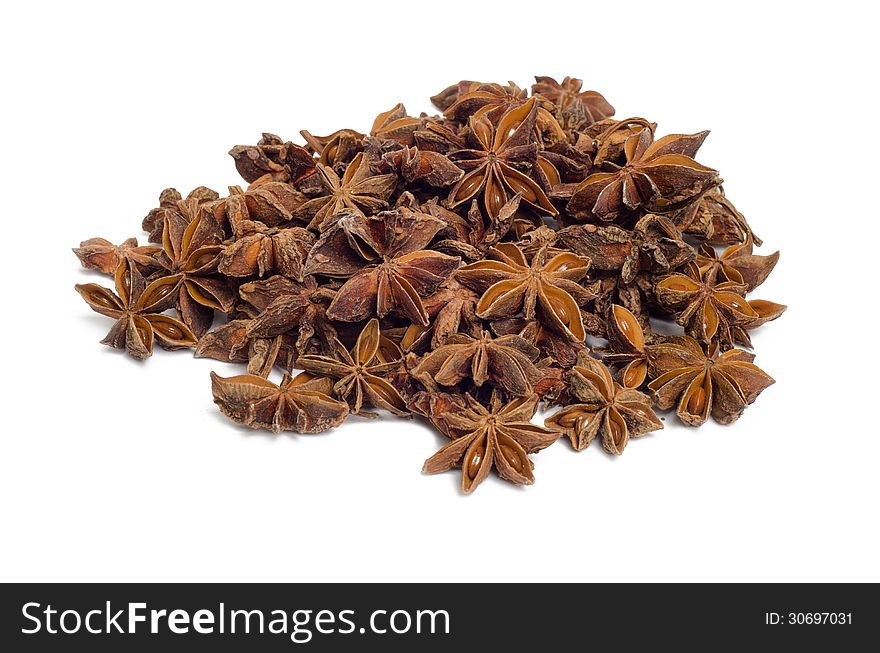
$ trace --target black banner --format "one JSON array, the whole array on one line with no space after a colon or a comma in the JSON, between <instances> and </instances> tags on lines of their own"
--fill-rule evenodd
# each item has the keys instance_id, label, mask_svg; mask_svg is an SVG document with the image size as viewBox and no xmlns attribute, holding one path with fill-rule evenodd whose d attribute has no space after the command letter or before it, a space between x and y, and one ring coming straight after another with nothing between
<instances>
[{"instance_id":1,"label":"black banner","mask_svg":"<svg viewBox=\"0 0 880 653\"><path fill-rule=\"evenodd\" d=\"M673 646L675 650L706 649L717 646L768 644L797 645L811 649L870 643L877 637L880 608L876 585L814 584L759 585L755 584L563 584L191 584L9 584L0 586L0 644L5 651L117 651L140 650L183 651L224 649L266 651L333 651L375 648L384 651L444 651L486 643L496 649L545 651L569 648L588 650L597 644Z\"/></svg>"}]
</instances>

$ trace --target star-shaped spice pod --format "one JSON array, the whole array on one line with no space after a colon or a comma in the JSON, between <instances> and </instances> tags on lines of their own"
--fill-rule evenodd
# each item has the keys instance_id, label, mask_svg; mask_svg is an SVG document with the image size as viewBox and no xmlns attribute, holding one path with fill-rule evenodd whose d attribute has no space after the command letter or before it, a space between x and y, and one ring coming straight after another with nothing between
<instances>
[{"instance_id":1,"label":"star-shaped spice pod","mask_svg":"<svg viewBox=\"0 0 880 653\"><path fill-rule=\"evenodd\" d=\"M607 161L603 164L611 172L594 172L577 186L567 207L567 212L579 219L597 218L608 221L616 220L642 207L651 210L662 206L664 210L669 210L700 195L721 182L717 172L698 163L692 158L707 135L707 131L692 135L670 135L655 141L652 130L644 129L626 140L624 148L626 163L622 167Z\"/></svg>"},{"instance_id":2,"label":"star-shaped spice pod","mask_svg":"<svg viewBox=\"0 0 880 653\"><path fill-rule=\"evenodd\" d=\"M387 200L395 189L398 179L397 174L373 175L368 162L362 153L358 153L348 166L341 178L328 166L321 164L317 166L318 175L323 184L325 195L309 200L296 209L295 216L310 220L309 228L323 230L333 222L329 218L344 209L359 211L375 212L387 207Z\"/></svg>"},{"instance_id":3,"label":"star-shaped spice pod","mask_svg":"<svg viewBox=\"0 0 880 653\"><path fill-rule=\"evenodd\" d=\"M457 280L483 294L477 305L477 316L488 320L513 317L521 313L527 321L537 319L573 341L582 342L586 334L579 306L595 298L592 293L577 283L588 272L590 260L569 252L563 252L550 257L548 247L541 248L529 263L520 249L513 243L500 243L488 253L492 258L465 266L456 273Z\"/></svg>"},{"instance_id":4,"label":"star-shaped spice pod","mask_svg":"<svg viewBox=\"0 0 880 653\"><path fill-rule=\"evenodd\" d=\"M266 276L275 273L294 279L302 279L305 260L316 239L312 232L299 227L281 229L267 227L260 222L248 221L238 232L235 240L224 247L219 256L218 271L230 277Z\"/></svg>"},{"instance_id":5,"label":"star-shaped spice pod","mask_svg":"<svg viewBox=\"0 0 880 653\"><path fill-rule=\"evenodd\" d=\"M523 105L507 112L495 126L487 116L474 116L469 120L474 149L460 150L451 155L452 160L466 173L450 192L447 205L452 208L479 196L490 219L495 217L512 196L520 194L524 203L541 212L556 216L558 212L537 182L517 168L529 170L536 160L537 146L533 139L538 104L533 98Z\"/></svg>"},{"instance_id":6,"label":"star-shaped spice pod","mask_svg":"<svg viewBox=\"0 0 880 653\"><path fill-rule=\"evenodd\" d=\"M687 334L703 343L718 342L726 350L736 343L751 346L747 331L776 318L784 312L785 306L762 300L746 300L744 296L747 289L746 284L729 281L715 284L704 280L696 264L692 262L687 265L683 273L676 273L663 278L656 285L656 297L661 306L679 312L676 322L685 327Z\"/></svg>"},{"instance_id":7,"label":"star-shaped spice pod","mask_svg":"<svg viewBox=\"0 0 880 653\"><path fill-rule=\"evenodd\" d=\"M488 408L469 395L441 395L432 397L430 415L436 426L454 440L424 462L423 472L440 473L459 466L462 470L462 491L468 495L486 478L493 467L504 480L519 485L534 484L533 465L527 454L538 452L557 441L559 434L530 423L539 401L536 395L517 398L505 404L498 393L492 393Z\"/></svg>"},{"instance_id":8,"label":"star-shaped spice pod","mask_svg":"<svg viewBox=\"0 0 880 653\"><path fill-rule=\"evenodd\" d=\"M751 292L764 282L777 263L780 255L778 251L771 255L763 256L753 254L753 241L748 235L744 243L732 245L718 255L713 247L704 243L700 247L699 253L695 261L700 271L701 277L709 283L728 281L745 285L747 291Z\"/></svg>"},{"instance_id":9,"label":"star-shaped spice pod","mask_svg":"<svg viewBox=\"0 0 880 653\"><path fill-rule=\"evenodd\" d=\"M603 448L609 453L621 455L629 440L663 428L663 424L653 411L648 397L637 390L626 388L615 382L608 368L584 351L579 357L578 362L567 375L568 392L577 403L569 404L544 421L546 426L564 433L578 452L584 449L598 436L602 439Z\"/></svg>"},{"instance_id":10,"label":"star-shaped spice pod","mask_svg":"<svg viewBox=\"0 0 880 653\"><path fill-rule=\"evenodd\" d=\"M251 282L242 285L239 290L240 297L256 309L253 319L249 321L246 330L248 338L269 338L284 334L295 334L296 348L299 354L314 353L315 348L321 353L331 352L337 337L336 330L326 314L327 307L335 295L335 291L330 288L320 286L313 276L308 276L301 282L274 275L269 279Z\"/></svg>"},{"instance_id":11,"label":"star-shaped spice pod","mask_svg":"<svg viewBox=\"0 0 880 653\"><path fill-rule=\"evenodd\" d=\"M323 432L341 424L349 413L348 405L329 396L333 383L325 378L315 378L307 374L301 374L296 377L286 375L279 386L265 378L249 374L224 378L211 371L212 390L215 402L224 414L237 423L255 429L267 429L273 432L290 431L310 434Z\"/></svg>"},{"instance_id":12,"label":"star-shaped spice pod","mask_svg":"<svg viewBox=\"0 0 880 653\"><path fill-rule=\"evenodd\" d=\"M685 336L669 338L667 342L653 345L650 352L650 374L653 379L648 385L659 408L665 411L676 407L676 413L682 422L690 426L700 426L708 419L709 413L719 423L728 424L738 419L749 404L753 403L761 392L774 383L773 379L753 363L754 355L742 350L734 349L722 353L716 343L711 344L707 354L695 339Z\"/></svg>"},{"instance_id":13,"label":"star-shaped spice pod","mask_svg":"<svg viewBox=\"0 0 880 653\"><path fill-rule=\"evenodd\" d=\"M115 271L116 293L96 284L76 284L75 289L95 312L117 320L101 343L125 351L134 358L142 361L152 355L154 339L165 349L178 349L191 347L196 344L196 337L184 323L167 315L161 314L162 308L157 305L163 298L155 291L162 280L155 281L147 286L137 267L124 257Z\"/></svg>"},{"instance_id":14,"label":"star-shaped spice pod","mask_svg":"<svg viewBox=\"0 0 880 653\"><path fill-rule=\"evenodd\" d=\"M532 85L532 94L541 95L554 103L560 112L571 111L572 105L578 104L580 110L585 116L587 125L614 116L615 110L598 91L582 91L582 80L566 76L561 83L549 76L535 76L536 83Z\"/></svg>"},{"instance_id":15,"label":"star-shaped spice pod","mask_svg":"<svg viewBox=\"0 0 880 653\"><path fill-rule=\"evenodd\" d=\"M519 335L506 335L493 339L489 332L483 331L478 339L464 334L456 334L449 337L446 344L425 355L421 361L412 371L412 375L430 389L438 385L449 387L455 386L469 378L478 388L489 382L515 396L527 396L533 392L533 386L544 376L534 364L539 352L537 348Z\"/></svg>"},{"instance_id":16,"label":"star-shaped spice pod","mask_svg":"<svg viewBox=\"0 0 880 653\"><path fill-rule=\"evenodd\" d=\"M91 238L81 242L79 247L72 249L85 269L96 270L109 275L114 274L123 258L127 258L138 266L142 272L152 271L161 266L157 259L163 248L153 245L139 246L136 238L127 239L117 246L104 238Z\"/></svg>"},{"instance_id":17,"label":"star-shaped spice pod","mask_svg":"<svg viewBox=\"0 0 880 653\"><path fill-rule=\"evenodd\" d=\"M165 264L170 274L151 284L151 291L145 294L145 301L165 307L175 306L182 320L197 337L202 336L211 326L215 310L226 312L231 310L235 297L226 280L218 273L219 257L223 250L221 243L223 234L213 217L203 209L194 197L179 203L179 213L166 214L162 238Z\"/></svg>"},{"instance_id":18,"label":"star-shaped spice pod","mask_svg":"<svg viewBox=\"0 0 880 653\"><path fill-rule=\"evenodd\" d=\"M296 366L317 376L324 376L337 380L332 389L335 395L349 403L352 413L372 417L376 416L361 410L364 405L385 409L398 416L409 415L405 401L394 387L380 375L396 370L402 355L398 347L388 339L382 337L377 319L371 319L360 333L354 346L350 352L338 340L334 356L304 355L297 359Z\"/></svg>"},{"instance_id":19,"label":"star-shaped spice pod","mask_svg":"<svg viewBox=\"0 0 880 653\"><path fill-rule=\"evenodd\" d=\"M350 277L337 293L327 312L329 318L346 322L356 322L375 316L382 318L393 311L406 317L413 323L428 326L428 316L422 300L434 292L460 264L460 259L425 248L443 226L442 222L428 215L402 207L370 217L351 214L339 218L336 224L318 240L308 257L305 269L306 274L322 274L330 276Z\"/></svg>"}]
</instances>

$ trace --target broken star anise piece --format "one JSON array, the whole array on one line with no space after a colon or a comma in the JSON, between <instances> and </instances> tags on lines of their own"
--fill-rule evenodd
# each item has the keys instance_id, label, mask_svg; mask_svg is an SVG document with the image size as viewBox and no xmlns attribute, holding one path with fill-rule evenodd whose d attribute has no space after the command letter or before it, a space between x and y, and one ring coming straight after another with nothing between
<instances>
[{"instance_id":1,"label":"broken star anise piece","mask_svg":"<svg viewBox=\"0 0 880 653\"><path fill-rule=\"evenodd\" d=\"M537 395L518 398L504 405L498 393L493 393L487 408L468 394L457 396L451 401L441 401L443 397L431 397L432 419L453 440L426 461L423 468L425 473L440 473L459 466L462 470L462 491L468 495L487 477L492 468L506 481L519 485L528 485L534 483L533 464L527 456L553 444L558 438L559 434L531 423L538 401Z\"/></svg>"},{"instance_id":2,"label":"broken star anise piece","mask_svg":"<svg viewBox=\"0 0 880 653\"><path fill-rule=\"evenodd\" d=\"M602 441L603 448L609 453L621 455L630 439L664 428L663 424L653 411L648 397L637 390L626 388L615 382L608 368L584 351L579 357L577 365L567 374L568 391L574 403L566 406L544 421L548 428L564 432L578 452L585 449L598 435Z\"/></svg>"},{"instance_id":3,"label":"broken star anise piece","mask_svg":"<svg viewBox=\"0 0 880 653\"><path fill-rule=\"evenodd\" d=\"M332 384L328 379L314 378L307 374L302 374L292 378L287 374L279 385L262 377L249 374L224 378L211 371L212 389L215 403L225 415L237 423L255 429L267 429L274 432L291 431L310 434L323 432L341 424L349 414L348 405L329 396Z\"/></svg>"},{"instance_id":4,"label":"broken star anise piece","mask_svg":"<svg viewBox=\"0 0 880 653\"><path fill-rule=\"evenodd\" d=\"M626 163L622 166L606 161L603 166L611 171L593 173L577 186L567 206L567 212L578 219L598 218L607 221L616 220L642 207L650 211L660 205L665 210L670 210L696 197L722 182L716 170L700 165L692 158L707 135L708 131L692 135L669 135L654 142L652 130L643 129L626 140L624 148Z\"/></svg>"},{"instance_id":5,"label":"broken star anise piece","mask_svg":"<svg viewBox=\"0 0 880 653\"><path fill-rule=\"evenodd\" d=\"M638 388L645 382L647 374L647 356L644 332L637 318L629 310L619 305L611 305L607 321L607 336L611 352L603 356L603 363L620 367L618 376L622 386L628 388Z\"/></svg>"},{"instance_id":6,"label":"broken star anise piece","mask_svg":"<svg viewBox=\"0 0 880 653\"><path fill-rule=\"evenodd\" d=\"M489 382L515 396L527 396L533 392L533 387L543 376L533 362L540 353L536 347L518 335L507 335L492 339L490 332L482 332L477 339L465 334L456 334L449 337L446 344L428 353L412 371L413 376L430 389L438 385L449 387L455 386L468 378L478 387Z\"/></svg>"},{"instance_id":7,"label":"broken star anise piece","mask_svg":"<svg viewBox=\"0 0 880 653\"><path fill-rule=\"evenodd\" d=\"M336 380L333 391L336 396L348 402L352 413L372 417L376 416L361 409L364 405L384 409L398 416L408 415L405 401L394 387L381 376L394 370L399 366L401 354L394 344L382 337L378 321L374 318L369 321L359 335L351 352L337 341L334 356L310 355L299 356L296 366L317 376L325 376Z\"/></svg>"},{"instance_id":8,"label":"broken star anise piece","mask_svg":"<svg viewBox=\"0 0 880 653\"><path fill-rule=\"evenodd\" d=\"M699 426L706 422L710 413L718 423L728 424L738 419L748 405L752 403L763 390L774 383L773 379L753 363L754 355L742 350L734 349L722 353L716 344L711 344L707 354L696 340L682 335L651 346L649 363L652 380L647 387L654 393L654 401L661 410L668 410L676 406L676 414L686 425Z\"/></svg>"},{"instance_id":9,"label":"broken star anise piece","mask_svg":"<svg viewBox=\"0 0 880 653\"><path fill-rule=\"evenodd\" d=\"M586 333L579 306L596 297L577 282L587 274L590 263L589 259L565 251L551 257L548 247L543 247L534 255L530 264L520 249L513 243L500 243L488 253L493 260L488 259L462 267L456 274L458 281L482 294L477 306L477 316L489 320L513 317L521 313L526 320L538 319L572 341L583 342Z\"/></svg>"},{"instance_id":10,"label":"broken star anise piece","mask_svg":"<svg viewBox=\"0 0 880 653\"><path fill-rule=\"evenodd\" d=\"M178 349L191 347L196 344L196 337L184 323L161 313L162 309L147 299L154 296L157 282L147 285L137 267L123 257L115 273L116 293L96 284L76 284L75 289L94 311L117 320L101 343L117 349L124 350L135 359L143 360L152 355L154 339L165 349Z\"/></svg>"}]
</instances>

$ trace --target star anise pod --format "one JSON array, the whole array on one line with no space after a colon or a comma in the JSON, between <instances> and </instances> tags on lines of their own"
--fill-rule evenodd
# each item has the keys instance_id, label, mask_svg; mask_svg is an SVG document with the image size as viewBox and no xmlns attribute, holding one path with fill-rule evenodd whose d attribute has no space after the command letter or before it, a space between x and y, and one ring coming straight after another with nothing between
<instances>
[{"instance_id":1,"label":"star anise pod","mask_svg":"<svg viewBox=\"0 0 880 653\"><path fill-rule=\"evenodd\" d=\"M606 221L616 220L640 208L650 211L660 205L665 211L693 199L722 182L716 170L700 165L692 158L707 135L708 131L692 135L669 135L654 142L652 130L644 129L626 140L624 148L626 163L622 166L606 161L603 166L611 171L593 173L577 186L567 207L568 213L581 220L596 218Z\"/></svg>"},{"instance_id":2,"label":"star anise pod","mask_svg":"<svg viewBox=\"0 0 880 653\"><path fill-rule=\"evenodd\" d=\"M610 353L603 355L603 362L607 364L620 367L618 377L622 386L628 388L639 388L646 381L648 362L644 332L635 315L621 305L611 305L607 322L607 336L609 343Z\"/></svg>"},{"instance_id":3,"label":"star anise pod","mask_svg":"<svg viewBox=\"0 0 880 653\"><path fill-rule=\"evenodd\" d=\"M489 382L515 396L527 396L533 392L533 385L541 379L543 374L533 365L540 351L519 335L507 335L492 339L491 333L483 331L477 339L461 333L450 336L446 344L426 354L411 374L428 388L434 388L438 385L449 387L454 386L469 378L478 388Z\"/></svg>"},{"instance_id":4,"label":"star anise pod","mask_svg":"<svg viewBox=\"0 0 880 653\"><path fill-rule=\"evenodd\" d=\"M307 276L301 283L279 276L274 276L268 279L243 284L238 291L241 297L258 311L247 325L246 333L248 338L269 338L288 333L296 333L296 348L300 355L315 352L325 353L331 351L338 336L337 332L326 314L327 307L335 295L335 291L330 288L320 286L312 276Z\"/></svg>"},{"instance_id":5,"label":"star anise pod","mask_svg":"<svg viewBox=\"0 0 880 653\"><path fill-rule=\"evenodd\" d=\"M751 237L747 237L744 243L732 245L719 254L708 244L701 245L696 261L702 277L708 283L729 281L745 285L747 290L751 292L761 284L772 271L779 259L779 252L766 256L752 254L753 249Z\"/></svg>"},{"instance_id":6,"label":"star anise pod","mask_svg":"<svg viewBox=\"0 0 880 653\"><path fill-rule=\"evenodd\" d=\"M386 153L382 156L382 160L408 183L422 182L433 188L445 188L459 181L464 174L463 170L456 165L444 154L427 150L421 150L416 147L405 147Z\"/></svg>"},{"instance_id":7,"label":"star anise pod","mask_svg":"<svg viewBox=\"0 0 880 653\"><path fill-rule=\"evenodd\" d=\"M423 469L427 473L439 473L458 467L462 468L462 491L468 495L487 477L492 468L506 481L519 485L534 484L533 464L528 457L554 443L560 435L531 423L538 401L537 395L518 398L504 405L498 393L492 393L488 408L469 395L431 397L431 417L453 441L426 460Z\"/></svg>"},{"instance_id":8,"label":"star anise pod","mask_svg":"<svg viewBox=\"0 0 880 653\"><path fill-rule=\"evenodd\" d=\"M411 324L406 330L400 342L401 348L407 352L413 351L421 353L430 348L432 350L444 345L453 334L464 333L477 338L481 332L481 320L474 314L478 297L472 290L460 284L452 277L445 281L437 291L422 301L429 319L429 325Z\"/></svg>"},{"instance_id":9,"label":"star anise pod","mask_svg":"<svg viewBox=\"0 0 880 653\"><path fill-rule=\"evenodd\" d=\"M384 409L396 415L403 416L408 415L406 403L394 386L381 376L397 368L401 356L400 350L390 341L382 337L378 321L374 318L369 321L359 335L353 348L349 351L337 340L334 356L309 355L299 356L295 366L318 376L325 376L336 380L333 389L335 395L349 404L352 413L373 417L374 415L362 411L362 406L371 406Z\"/></svg>"},{"instance_id":10,"label":"star anise pod","mask_svg":"<svg viewBox=\"0 0 880 653\"><path fill-rule=\"evenodd\" d=\"M229 363L246 363L248 374L266 378L276 365L288 373L292 370L296 352L295 342L290 334L282 334L264 338L253 336L248 333L248 327L253 320L247 319L237 319L225 323L209 331L199 339L194 354L195 358L210 358Z\"/></svg>"},{"instance_id":11,"label":"star anise pod","mask_svg":"<svg viewBox=\"0 0 880 653\"><path fill-rule=\"evenodd\" d=\"M719 342L723 349L730 349L734 343L747 344L746 330L760 325L779 316L785 310L784 306L760 300L747 301L744 297L747 288L745 284L728 281L721 283L711 283L702 278L696 263L689 263L682 273L676 273L663 278L656 284L656 298L662 307L679 312L675 322L685 327L687 334L703 343Z\"/></svg>"},{"instance_id":12,"label":"star anise pod","mask_svg":"<svg viewBox=\"0 0 880 653\"><path fill-rule=\"evenodd\" d=\"M215 403L225 415L237 423L255 429L267 429L273 432L292 431L299 433L319 433L335 427L342 423L349 413L348 405L329 396L332 384L327 378L316 379L305 373L293 378L287 374L279 385L259 376L245 375L223 378L211 371L212 390Z\"/></svg>"},{"instance_id":13,"label":"star anise pod","mask_svg":"<svg viewBox=\"0 0 880 653\"><path fill-rule=\"evenodd\" d=\"M667 273L676 270L694 258L693 248L683 241L674 224L666 217L650 214L640 219L631 231L615 225L598 226L591 224L572 225L559 231L558 237L562 244L571 251L590 259L593 270L619 271L621 280L627 284L633 282L637 275L643 272L653 274Z\"/></svg>"},{"instance_id":14,"label":"star anise pod","mask_svg":"<svg viewBox=\"0 0 880 653\"><path fill-rule=\"evenodd\" d=\"M219 257L218 269L220 273L233 277L266 276L273 273L299 280L303 279L303 270L306 258L316 239L313 233L300 227L295 227L283 229L267 227L258 222L248 221L233 242L225 246Z\"/></svg>"},{"instance_id":15,"label":"star anise pod","mask_svg":"<svg viewBox=\"0 0 880 653\"><path fill-rule=\"evenodd\" d=\"M511 243L500 243L488 253L494 260L481 261L463 267L455 274L460 282L483 294L477 306L477 316L490 320L517 316L520 312L526 320L538 319L573 341L583 341L586 334L579 306L594 298L593 293L576 283L585 276L590 264L590 260L567 251L550 257L547 248L540 249L529 264L519 247Z\"/></svg>"},{"instance_id":16,"label":"star anise pod","mask_svg":"<svg viewBox=\"0 0 880 653\"><path fill-rule=\"evenodd\" d=\"M532 93L541 95L554 103L560 112L571 110L572 105L579 104L585 118L584 125L589 125L614 115L615 110L600 93L593 91L582 91L582 80L566 76L561 83L551 77L543 76L535 76L536 83L532 85Z\"/></svg>"},{"instance_id":17,"label":"star anise pod","mask_svg":"<svg viewBox=\"0 0 880 653\"><path fill-rule=\"evenodd\" d=\"M184 323L170 316L160 313L163 309L148 299L156 296L156 287L160 280L147 285L137 267L124 257L115 271L115 293L96 284L76 284L75 289L94 311L117 321L101 343L126 352L135 359L143 360L151 356L155 339L165 349L187 348L196 345L196 337Z\"/></svg>"},{"instance_id":18,"label":"star anise pod","mask_svg":"<svg viewBox=\"0 0 880 653\"><path fill-rule=\"evenodd\" d=\"M479 196L483 206L490 219L495 217L512 196L520 194L524 202L537 211L553 215L558 213L538 183L518 168L529 170L536 160L537 148L533 135L538 107L535 99L531 100L519 107L513 108L502 116L496 127L487 116L472 117L470 121L473 149L463 149L455 152L449 157L466 173L452 189L448 197L448 207L452 208Z\"/></svg>"},{"instance_id":19,"label":"star anise pod","mask_svg":"<svg viewBox=\"0 0 880 653\"><path fill-rule=\"evenodd\" d=\"M373 213L387 207L387 201L397 185L398 179L397 174L373 175L363 153L358 153L348 166L341 178L329 166L318 164L317 170L319 177L323 184L325 195L309 200L296 209L295 213L298 217L310 220L309 227L324 231L331 223L329 218L344 209Z\"/></svg>"},{"instance_id":20,"label":"star anise pod","mask_svg":"<svg viewBox=\"0 0 880 653\"><path fill-rule=\"evenodd\" d=\"M229 153L235 161L236 168L241 176L249 183L256 184L266 181L279 181L294 184L315 173L315 160L305 148L288 142L273 134L264 133L256 146L245 146L239 145L232 148Z\"/></svg>"},{"instance_id":21,"label":"star anise pod","mask_svg":"<svg viewBox=\"0 0 880 653\"><path fill-rule=\"evenodd\" d=\"M179 202L179 213L166 215L163 233L164 264L170 273L150 285L150 292L145 292L145 300L149 303L167 307L174 304L182 320L198 338L211 327L215 310L226 312L232 309L235 299L234 293L228 286L226 280L218 276L219 257L224 248L221 244L222 232L210 213L205 212L195 198Z\"/></svg>"},{"instance_id":22,"label":"star anise pod","mask_svg":"<svg viewBox=\"0 0 880 653\"><path fill-rule=\"evenodd\" d=\"M425 119L425 114L419 117L409 116L403 104L399 103L391 109L381 113L375 118L369 134L376 138L393 140L405 146L412 146L414 142L414 132L419 129Z\"/></svg>"},{"instance_id":23,"label":"star anise pod","mask_svg":"<svg viewBox=\"0 0 880 653\"><path fill-rule=\"evenodd\" d=\"M149 211L142 221L142 227L144 231L149 233L149 242L156 243L162 243L164 226L167 217L175 217L180 215L180 202L184 199L175 188L166 188L160 195L160 206ZM186 198L186 202L194 199L199 206L211 204L219 199L219 193L203 186L199 186L191 191Z\"/></svg>"},{"instance_id":24,"label":"star anise pod","mask_svg":"<svg viewBox=\"0 0 880 653\"><path fill-rule=\"evenodd\" d=\"M161 266L156 259L163 248L154 245L138 246L136 237L127 239L118 246L103 238L92 238L81 242L79 247L72 249L85 269L96 270L109 275L114 274L122 259L126 258L138 266L141 272L151 271Z\"/></svg>"},{"instance_id":25,"label":"star anise pod","mask_svg":"<svg viewBox=\"0 0 880 653\"><path fill-rule=\"evenodd\" d=\"M434 249L459 256L466 260L475 261L483 259L486 251L494 246L509 233L520 204L521 197L518 193L512 197L499 211L495 217L484 218L477 201L473 199L469 210L462 216L435 203L424 204L422 209L445 224L438 237L443 238L434 244Z\"/></svg>"},{"instance_id":26,"label":"star anise pod","mask_svg":"<svg viewBox=\"0 0 880 653\"><path fill-rule=\"evenodd\" d=\"M711 245L727 245L745 242L749 237L756 246L762 245L762 241L753 231L745 218L725 195L722 187L720 186L709 191L682 209L671 214L680 231L703 238Z\"/></svg>"},{"instance_id":27,"label":"star anise pod","mask_svg":"<svg viewBox=\"0 0 880 653\"><path fill-rule=\"evenodd\" d=\"M537 320L527 320L521 317L494 320L490 324L492 330L497 336L515 334L522 337L539 349L542 356L547 357L555 363L565 368L569 368L573 366L580 352L588 348L584 342L573 341ZM604 336L604 327L602 327L600 335Z\"/></svg>"},{"instance_id":28,"label":"star anise pod","mask_svg":"<svg viewBox=\"0 0 880 653\"><path fill-rule=\"evenodd\" d=\"M307 143L307 147L314 151L319 157L319 162L336 170L351 162L354 158L363 148L362 143L365 135L350 129L341 129L325 137L315 136L306 130L301 130L300 133Z\"/></svg>"},{"instance_id":29,"label":"star anise pod","mask_svg":"<svg viewBox=\"0 0 880 653\"><path fill-rule=\"evenodd\" d=\"M621 455L630 439L664 428L663 424L653 411L648 397L637 390L623 387L614 380L608 368L585 352L579 358L578 363L567 375L569 393L576 403L566 406L544 421L546 426L564 433L578 452L585 449L598 435L602 441L603 448L609 453Z\"/></svg>"},{"instance_id":30,"label":"star anise pod","mask_svg":"<svg viewBox=\"0 0 880 653\"><path fill-rule=\"evenodd\" d=\"M722 353L716 343L711 344L707 354L696 340L686 336L671 338L666 342L653 345L650 350L650 374L653 379L648 386L654 394L654 400L660 409L667 410L677 406L676 413L685 425L700 426L708 419L709 413L719 423L728 424L739 418L747 406L752 403L765 388L774 383L773 379L753 363L754 355L742 350L732 349Z\"/></svg>"},{"instance_id":31,"label":"star anise pod","mask_svg":"<svg viewBox=\"0 0 880 653\"><path fill-rule=\"evenodd\" d=\"M401 207L375 216L345 215L314 245L306 264L306 273L339 276L353 275L338 291L328 310L331 319L349 322L361 321L374 315L381 318L394 311L406 317L413 323L428 325L428 317L422 299L436 291L439 286L460 265L460 259L436 251L424 249L443 226L442 222L430 216Z\"/></svg>"},{"instance_id":32,"label":"star anise pod","mask_svg":"<svg viewBox=\"0 0 880 653\"><path fill-rule=\"evenodd\" d=\"M270 227L285 226L293 220L295 210L306 201L305 196L289 184L275 181L269 181L243 191L239 186L230 186L229 196L213 203L211 211L217 223L223 227L225 232L237 235L244 230L252 230L251 222L257 221Z\"/></svg>"}]
</instances>

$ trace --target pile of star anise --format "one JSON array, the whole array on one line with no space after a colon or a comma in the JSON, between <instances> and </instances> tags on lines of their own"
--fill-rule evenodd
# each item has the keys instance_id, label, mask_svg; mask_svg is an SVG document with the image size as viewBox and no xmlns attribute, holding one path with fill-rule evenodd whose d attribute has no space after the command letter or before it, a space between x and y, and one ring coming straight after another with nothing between
<instances>
[{"instance_id":1,"label":"pile of star anise","mask_svg":"<svg viewBox=\"0 0 880 653\"><path fill-rule=\"evenodd\" d=\"M663 428L654 409L671 410L687 425L734 421L773 379L751 362L749 330L781 315L785 306L745 296L763 282L779 258L752 253L761 242L722 191L720 174L694 159L708 132L657 137L655 123L636 117L619 120L601 93L581 90L581 80L538 77L530 93L515 86L462 81L431 99L443 115L410 117L400 104L376 117L368 134L345 128L323 138L303 131L304 147L266 133L255 146L235 146L230 153L247 187L233 186L226 197L202 186L185 196L169 188L142 222L154 246L89 239L75 251L84 266L114 276L116 292L91 283L76 288L92 309L116 321L103 343L145 360L155 342L167 349L195 348L195 355L247 366L246 374L225 378L212 374L214 400L224 415L248 427L316 434L339 425L351 414L372 417L366 407L427 418L450 441L423 465L428 473L461 467L463 492L471 492L492 470L516 485L533 483L531 455L566 435L578 451L598 436L607 452L621 454L630 439ZM675 320L682 334L666 337L652 332L650 318ZM538 405L561 407L540 426L531 423ZM267 378L275 367L284 373L279 385Z\"/></svg>"}]
</instances>

